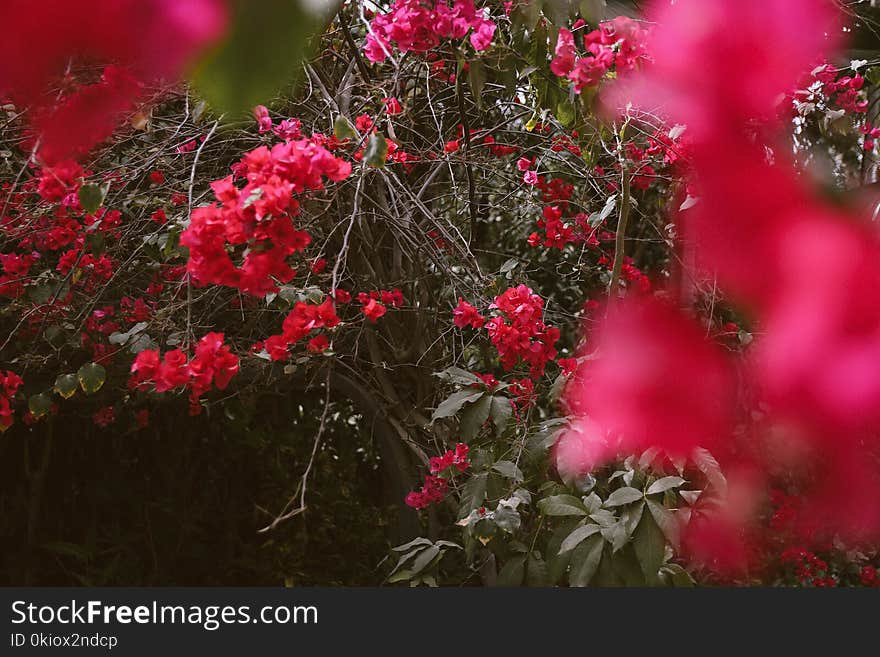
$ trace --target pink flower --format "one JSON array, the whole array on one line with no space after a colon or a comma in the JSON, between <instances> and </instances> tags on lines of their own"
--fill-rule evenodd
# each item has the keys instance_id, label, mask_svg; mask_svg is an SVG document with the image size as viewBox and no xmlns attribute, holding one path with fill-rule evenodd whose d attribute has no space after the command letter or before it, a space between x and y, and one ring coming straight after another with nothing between
<instances>
[{"instance_id":1,"label":"pink flower","mask_svg":"<svg viewBox=\"0 0 880 657\"><path fill-rule=\"evenodd\" d=\"M533 186L538 184L538 177L536 171L532 170L528 170L530 171L526 171L523 177L523 182L528 185Z\"/></svg>"},{"instance_id":2,"label":"pink flower","mask_svg":"<svg viewBox=\"0 0 880 657\"><path fill-rule=\"evenodd\" d=\"M258 131L260 134L271 131L273 127L273 123L268 110L264 105L257 105L253 111L254 116L258 124Z\"/></svg>"},{"instance_id":3,"label":"pink flower","mask_svg":"<svg viewBox=\"0 0 880 657\"><path fill-rule=\"evenodd\" d=\"M495 22L484 20L475 29L470 37L470 41L476 51L481 51L487 49L491 44L496 28Z\"/></svg>"},{"instance_id":4,"label":"pink flower","mask_svg":"<svg viewBox=\"0 0 880 657\"><path fill-rule=\"evenodd\" d=\"M398 99L394 97L387 97L383 99L385 103L386 107L386 113L390 116L398 115L402 113L402 108L400 103Z\"/></svg>"},{"instance_id":5,"label":"pink flower","mask_svg":"<svg viewBox=\"0 0 880 657\"><path fill-rule=\"evenodd\" d=\"M602 429L621 434L625 443L624 452L632 453L657 444L673 454L686 455L697 445L709 447L717 443L731 426L734 389L729 367L718 348L707 342L696 324L663 302L649 299L628 299L610 315L601 329L598 341L599 358L584 368L582 381L575 381L570 400L578 409L588 414Z\"/></svg>"},{"instance_id":6,"label":"pink flower","mask_svg":"<svg viewBox=\"0 0 880 657\"><path fill-rule=\"evenodd\" d=\"M459 328L463 328L467 326L477 329L481 328L485 322L484 317L480 315L476 308L459 297L459 304L453 311L454 325Z\"/></svg>"},{"instance_id":7,"label":"pink flower","mask_svg":"<svg viewBox=\"0 0 880 657\"><path fill-rule=\"evenodd\" d=\"M387 312L386 307L374 299L371 299L363 306L362 311L366 318L372 323L374 323Z\"/></svg>"},{"instance_id":8,"label":"pink flower","mask_svg":"<svg viewBox=\"0 0 880 657\"><path fill-rule=\"evenodd\" d=\"M576 58L576 51L573 36L571 32L564 28L559 28L558 38L555 50L555 56L550 64L550 68L553 73L560 77L565 77L573 70Z\"/></svg>"}]
</instances>

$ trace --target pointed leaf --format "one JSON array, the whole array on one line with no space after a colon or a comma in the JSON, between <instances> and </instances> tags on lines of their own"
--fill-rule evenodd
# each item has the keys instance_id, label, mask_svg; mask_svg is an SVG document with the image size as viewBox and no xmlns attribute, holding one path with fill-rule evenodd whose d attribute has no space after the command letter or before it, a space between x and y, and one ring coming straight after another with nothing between
<instances>
[{"instance_id":1,"label":"pointed leaf","mask_svg":"<svg viewBox=\"0 0 880 657\"><path fill-rule=\"evenodd\" d=\"M679 523L676 517L670 510L651 500L648 500L647 505L650 512L658 526L661 530L669 543L677 550L680 543L680 528Z\"/></svg>"},{"instance_id":2,"label":"pointed leaf","mask_svg":"<svg viewBox=\"0 0 880 657\"><path fill-rule=\"evenodd\" d=\"M47 393L39 393L29 397L28 402L28 409L35 418L39 418L49 413L52 405L52 399Z\"/></svg>"},{"instance_id":3,"label":"pointed leaf","mask_svg":"<svg viewBox=\"0 0 880 657\"><path fill-rule=\"evenodd\" d=\"M80 368L77 373L77 377L81 387L86 394L92 394L98 391L104 384L106 377L106 371L104 367L96 363L87 363Z\"/></svg>"},{"instance_id":4,"label":"pointed leaf","mask_svg":"<svg viewBox=\"0 0 880 657\"><path fill-rule=\"evenodd\" d=\"M466 518L472 510L480 508L483 504L486 497L488 478L488 473L484 472L471 476L465 483L462 488L460 499L459 518Z\"/></svg>"},{"instance_id":5,"label":"pointed leaf","mask_svg":"<svg viewBox=\"0 0 880 657\"><path fill-rule=\"evenodd\" d=\"M93 215L103 204L109 185L84 184L80 188L78 194L79 202L86 214Z\"/></svg>"},{"instance_id":6,"label":"pointed leaf","mask_svg":"<svg viewBox=\"0 0 880 657\"><path fill-rule=\"evenodd\" d=\"M491 396L484 395L475 402L469 405L462 414L459 426L459 432L461 440L466 443L473 439L479 432L483 424L488 420L491 407Z\"/></svg>"},{"instance_id":7,"label":"pointed leaf","mask_svg":"<svg viewBox=\"0 0 880 657\"><path fill-rule=\"evenodd\" d=\"M513 409L510 401L507 397L499 396L493 396L491 403L491 416L495 428L496 436L500 437L504 432L513 414Z\"/></svg>"},{"instance_id":8,"label":"pointed leaf","mask_svg":"<svg viewBox=\"0 0 880 657\"><path fill-rule=\"evenodd\" d=\"M526 585L530 587L545 587L550 585L548 568L546 563L538 555L530 554L527 561L526 578Z\"/></svg>"},{"instance_id":9,"label":"pointed leaf","mask_svg":"<svg viewBox=\"0 0 880 657\"><path fill-rule=\"evenodd\" d=\"M433 413L431 421L433 422L438 419L450 417L456 415L466 403L474 402L485 394L483 391L468 389L455 392L442 402L438 406Z\"/></svg>"},{"instance_id":10,"label":"pointed leaf","mask_svg":"<svg viewBox=\"0 0 880 657\"><path fill-rule=\"evenodd\" d=\"M376 168L384 168L388 151L388 146L384 133L376 131L370 135L364 155L364 160L367 165Z\"/></svg>"},{"instance_id":11,"label":"pointed leaf","mask_svg":"<svg viewBox=\"0 0 880 657\"><path fill-rule=\"evenodd\" d=\"M492 469L498 472L507 478L512 479L516 482L520 482L523 481L523 474L516 464L510 461L501 460L493 464Z\"/></svg>"},{"instance_id":12,"label":"pointed leaf","mask_svg":"<svg viewBox=\"0 0 880 657\"><path fill-rule=\"evenodd\" d=\"M63 398L68 399L74 395L79 386L77 377L73 374L62 374L57 377L54 386L53 390Z\"/></svg>"},{"instance_id":13,"label":"pointed leaf","mask_svg":"<svg viewBox=\"0 0 880 657\"><path fill-rule=\"evenodd\" d=\"M643 499L643 493L637 489L629 487L623 487L616 490L609 496L605 502L605 506L610 508L627 504Z\"/></svg>"},{"instance_id":14,"label":"pointed leaf","mask_svg":"<svg viewBox=\"0 0 880 657\"><path fill-rule=\"evenodd\" d=\"M562 542L559 552L560 554L572 550L578 546L581 542L600 531L600 526L596 524L586 524L578 527L567 536Z\"/></svg>"},{"instance_id":15,"label":"pointed leaf","mask_svg":"<svg viewBox=\"0 0 880 657\"><path fill-rule=\"evenodd\" d=\"M583 587L588 585L595 574L601 560L604 546L604 540L601 535L596 534L583 541L574 551L571 558L569 576L569 585L575 587Z\"/></svg>"},{"instance_id":16,"label":"pointed leaf","mask_svg":"<svg viewBox=\"0 0 880 657\"><path fill-rule=\"evenodd\" d=\"M348 119L344 115L339 115L334 122L334 135L338 140L352 139L356 138L357 134L354 128Z\"/></svg>"},{"instance_id":17,"label":"pointed leaf","mask_svg":"<svg viewBox=\"0 0 880 657\"><path fill-rule=\"evenodd\" d=\"M581 501L577 498L573 496L564 494L548 497L543 499L538 502L538 507L541 512L549 516L583 516L587 515L587 511Z\"/></svg>"},{"instance_id":18,"label":"pointed leaf","mask_svg":"<svg viewBox=\"0 0 880 657\"><path fill-rule=\"evenodd\" d=\"M440 554L440 547L433 545L422 550L414 560L412 564L411 570L413 574L417 574L420 572Z\"/></svg>"},{"instance_id":19,"label":"pointed leaf","mask_svg":"<svg viewBox=\"0 0 880 657\"><path fill-rule=\"evenodd\" d=\"M657 480L649 487L646 494L650 495L664 492L673 488L679 487L686 482L683 478L676 476L668 476Z\"/></svg>"},{"instance_id":20,"label":"pointed leaf","mask_svg":"<svg viewBox=\"0 0 880 657\"><path fill-rule=\"evenodd\" d=\"M666 540L663 533L651 513L646 513L641 516L641 521L633 536L633 546L643 573L648 584L653 585L657 584L659 579L659 569L663 563L666 546Z\"/></svg>"},{"instance_id":21,"label":"pointed leaf","mask_svg":"<svg viewBox=\"0 0 880 657\"><path fill-rule=\"evenodd\" d=\"M522 585L525 573L525 569L526 555L520 554L509 559L504 565L498 575L497 582L497 586L504 587L513 587Z\"/></svg>"}]
</instances>

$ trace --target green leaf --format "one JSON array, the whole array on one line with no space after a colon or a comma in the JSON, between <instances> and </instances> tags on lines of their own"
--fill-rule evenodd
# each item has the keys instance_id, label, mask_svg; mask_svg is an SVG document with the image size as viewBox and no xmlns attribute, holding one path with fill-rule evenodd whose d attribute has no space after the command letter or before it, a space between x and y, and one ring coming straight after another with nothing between
<instances>
[{"instance_id":1,"label":"green leaf","mask_svg":"<svg viewBox=\"0 0 880 657\"><path fill-rule=\"evenodd\" d=\"M88 233L87 241L89 249L94 256L99 256L103 253L105 244L105 238L103 233L99 232Z\"/></svg>"},{"instance_id":2,"label":"green leaf","mask_svg":"<svg viewBox=\"0 0 880 657\"><path fill-rule=\"evenodd\" d=\"M693 578L680 564L670 563L664 565L661 570L669 575L672 585L676 587L685 587L689 588L695 586L695 582Z\"/></svg>"},{"instance_id":3,"label":"green leaf","mask_svg":"<svg viewBox=\"0 0 880 657\"><path fill-rule=\"evenodd\" d=\"M467 443L475 437L484 423L488 420L491 407L491 396L484 395L465 409L461 417L459 428L459 432L461 440Z\"/></svg>"},{"instance_id":4,"label":"green leaf","mask_svg":"<svg viewBox=\"0 0 880 657\"><path fill-rule=\"evenodd\" d=\"M604 16L604 13L606 6L605 0L580 0L579 7L579 13L587 22L593 25L597 24Z\"/></svg>"},{"instance_id":5,"label":"green leaf","mask_svg":"<svg viewBox=\"0 0 880 657\"><path fill-rule=\"evenodd\" d=\"M561 521L558 527L554 529L546 545L547 560L550 582L555 585L560 581L567 571L572 552L559 553L560 547L563 540L579 525L579 521L575 518Z\"/></svg>"},{"instance_id":6,"label":"green leaf","mask_svg":"<svg viewBox=\"0 0 880 657\"><path fill-rule=\"evenodd\" d=\"M433 374L442 380L461 385L468 385L477 384L484 387L485 383L474 374L458 367L453 366L439 372Z\"/></svg>"},{"instance_id":7,"label":"green leaf","mask_svg":"<svg viewBox=\"0 0 880 657\"><path fill-rule=\"evenodd\" d=\"M624 541L628 541L633 534L637 526L644 511L645 504L643 502L635 505L629 506L621 511L620 516L620 522L624 529Z\"/></svg>"},{"instance_id":8,"label":"green leaf","mask_svg":"<svg viewBox=\"0 0 880 657\"><path fill-rule=\"evenodd\" d=\"M401 570L389 576L388 583L396 583L402 581L408 580L412 578L413 574L411 570Z\"/></svg>"},{"instance_id":9,"label":"green leaf","mask_svg":"<svg viewBox=\"0 0 880 657\"><path fill-rule=\"evenodd\" d=\"M508 533L512 533L518 530L522 524L522 519L518 512L513 508L499 504L498 508L494 511L494 521L497 526Z\"/></svg>"},{"instance_id":10,"label":"green leaf","mask_svg":"<svg viewBox=\"0 0 880 657\"><path fill-rule=\"evenodd\" d=\"M609 508L620 506L634 502L643 498L643 493L637 489L629 487L623 487L616 490L606 499L604 505Z\"/></svg>"},{"instance_id":11,"label":"green leaf","mask_svg":"<svg viewBox=\"0 0 880 657\"><path fill-rule=\"evenodd\" d=\"M29 397L28 402L28 409L35 418L39 418L49 413L52 405L52 399L47 393L39 393Z\"/></svg>"},{"instance_id":12,"label":"green leaf","mask_svg":"<svg viewBox=\"0 0 880 657\"><path fill-rule=\"evenodd\" d=\"M437 406L432 416L431 422L444 418L451 417L457 414L465 404L474 402L485 394L482 390L466 389L455 392Z\"/></svg>"},{"instance_id":13,"label":"green leaf","mask_svg":"<svg viewBox=\"0 0 880 657\"><path fill-rule=\"evenodd\" d=\"M469 63L468 77L474 100L478 108L482 108L482 95L486 80L486 72L485 67L482 61L478 59L473 59Z\"/></svg>"},{"instance_id":14,"label":"green leaf","mask_svg":"<svg viewBox=\"0 0 880 657\"><path fill-rule=\"evenodd\" d=\"M542 513L549 516L583 516L587 515L587 511L581 501L573 496L564 494L545 498L539 501L537 506Z\"/></svg>"},{"instance_id":15,"label":"green leaf","mask_svg":"<svg viewBox=\"0 0 880 657\"><path fill-rule=\"evenodd\" d=\"M569 128L574 122L576 117L574 106L568 100L564 99L558 103L556 110L556 116L560 124L564 127Z\"/></svg>"},{"instance_id":16,"label":"green leaf","mask_svg":"<svg viewBox=\"0 0 880 657\"><path fill-rule=\"evenodd\" d=\"M724 497L727 492L727 482L719 464L709 451L704 448L696 448L693 452L692 457L695 463L700 470L707 478L714 488Z\"/></svg>"},{"instance_id":17,"label":"green leaf","mask_svg":"<svg viewBox=\"0 0 880 657\"><path fill-rule=\"evenodd\" d=\"M39 305L45 304L49 302L53 295L53 287L45 284L38 285L31 285L26 288L29 299Z\"/></svg>"},{"instance_id":18,"label":"green leaf","mask_svg":"<svg viewBox=\"0 0 880 657\"><path fill-rule=\"evenodd\" d=\"M334 122L334 136L340 140L357 138L357 134L354 128L348 119L344 115L339 115Z\"/></svg>"},{"instance_id":19,"label":"green leaf","mask_svg":"<svg viewBox=\"0 0 880 657\"><path fill-rule=\"evenodd\" d=\"M652 513L642 514L641 521L633 536L633 546L646 581L650 585L656 585L659 580L659 570L664 560L666 545L666 540Z\"/></svg>"},{"instance_id":20,"label":"green leaf","mask_svg":"<svg viewBox=\"0 0 880 657\"><path fill-rule=\"evenodd\" d=\"M525 569L526 555L520 554L509 559L504 565L498 575L497 580L497 586L504 587L514 587L522 585L525 573Z\"/></svg>"},{"instance_id":21,"label":"green leaf","mask_svg":"<svg viewBox=\"0 0 880 657\"><path fill-rule=\"evenodd\" d=\"M550 19L552 23L558 27L567 27L574 3L572 0L543 0L543 13Z\"/></svg>"},{"instance_id":22,"label":"green leaf","mask_svg":"<svg viewBox=\"0 0 880 657\"><path fill-rule=\"evenodd\" d=\"M87 363L80 368L77 373L77 378L83 391L87 394L92 394L98 391L102 386L106 379L106 369L97 363Z\"/></svg>"},{"instance_id":23,"label":"green leaf","mask_svg":"<svg viewBox=\"0 0 880 657\"><path fill-rule=\"evenodd\" d=\"M532 587L545 587L550 585L548 569L547 564L537 554L532 554L528 556L525 581L527 586Z\"/></svg>"},{"instance_id":24,"label":"green leaf","mask_svg":"<svg viewBox=\"0 0 880 657\"><path fill-rule=\"evenodd\" d=\"M382 132L377 131L371 134L368 140L364 156L364 162L369 166L376 168L384 168L388 151L388 145L385 137Z\"/></svg>"},{"instance_id":25,"label":"green leaf","mask_svg":"<svg viewBox=\"0 0 880 657\"><path fill-rule=\"evenodd\" d=\"M593 492L588 495L583 501L588 513L594 513L600 510L602 505L602 501L597 494Z\"/></svg>"},{"instance_id":26,"label":"green leaf","mask_svg":"<svg viewBox=\"0 0 880 657\"><path fill-rule=\"evenodd\" d=\"M666 491L680 486L686 482L683 478L676 476L668 476L657 480L649 487L646 494L650 495L655 494L662 493Z\"/></svg>"},{"instance_id":27,"label":"green leaf","mask_svg":"<svg viewBox=\"0 0 880 657\"><path fill-rule=\"evenodd\" d=\"M472 510L477 509L482 506L486 496L488 477L488 473L484 472L471 476L463 485L460 499L459 518L464 518L468 516Z\"/></svg>"},{"instance_id":28,"label":"green leaf","mask_svg":"<svg viewBox=\"0 0 880 657\"><path fill-rule=\"evenodd\" d=\"M92 215L102 206L109 188L109 183L104 183L103 185L87 184L81 186L78 193L79 202L83 209L86 213Z\"/></svg>"},{"instance_id":29,"label":"green leaf","mask_svg":"<svg viewBox=\"0 0 880 657\"><path fill-rule=\"evenodd\" d=\"M194 78L197 88L217 111L234 113L249 110L255 105L268 102L286 85L294 83L302 73L301 65L312 49L310 38L319 32L336 10L338 2L307 3L303 0L235 0L232 4L229 35L220 46L208 54L196 68Z\"/></svg>"},{"instance_id":30,"label":"green leaf","mask_svg":"<svg viewBox=\"0 0 880 657\"><path fill-rule=\"evenodd\" d=\"M507 478L512 479L516 482L520 482L523 481L523 474L516 464L510 461L502 460L492 464L492 469L498 472Z\"/></svg>"},{"instance_id":31,"label":"green leaf","mask_svg":"<svg viewBox=\"0 0 880 657\"><path fill-rule=\"evenodd\" d=\"M648 509L669 543L677 550L680 543L680 526L675 516L670 510L651 500L647 500Z\"/></svg>"},{"instance_id":32,"label":"green leaf","mask_svg":"<svg viewBox=\"0 0 880 657\"><path fill-rule=\"evenodd\" d=\"M411 559L424 550L426 546L419 546L411 551L401 556L398 561L394 568L390 574L389 577L393 575L397 572ZM431 545L430 541L428 541L428 545ZM411 569L409 572L412 573Z\"/></svg>"},{"instance_id":33,"label":"green leaf","mask_svg":"<svg viewBox=\"0 0 880 657\"><path fill-rule=\"evenodd\" d=\"M432 544L430 540L423 537L419 537L414 539L406 544L394 547L393 550L399 552L404 552L415 546L420 545L430 545Z\"/></svg>"},{"instance_id":34,"label":"green leaf","mask_svg":"<svg viewBox=\"0 0 880 657\"><path fill-rule=\"evenodd\" d=\"M63 398L68 399L73 396L78 388L78 380L75 374L62 374L57 377L54 386L53 390Z\"/></svg>"},{"instance_id":35,"label":"green leaf","mask_svg":"<svg viewBox=\"0 0 880 657\"><path fill-rule=\"evenodd\" d=\"M587 524L578 527L567 536L562 542L559 552L560 554L572 550L578 546L581 542L600 531L600 526L596 524Z\"/></svg>"},{"instance_id":36,"label":"green leaf","mask_svg":"<svg viewBox=\"0 0 880 657\"><path fill-rule=\"evenodd\" d=\"M604 542L602 536L595 534L582 542L574 551L571 558L569 576L569 585L575 587L583 587L588 585L596 572L602 557Z\"/></svg>"},{"instance_id":37,"label":"green leaf","mask_svg":"<svg viewBox=\"0 0 880 657\"><path fill-rule=\"evenodd\" d=\"M491 399L491 415L497 437L502 436L513 414L513 408L509 398L502 396L493 396Z\"/></svg>"},{"instance_id":38,"label":"green leaf","mask_svg":"<svg viewBox=\"0 0 880 657\"><path fill-rule=\"evenodd\" d=\"M414 560L412 565L411 570L414 575L419 573L440 554L440 547L433 545L422 550Z\"/></svg>"}]
</instances>

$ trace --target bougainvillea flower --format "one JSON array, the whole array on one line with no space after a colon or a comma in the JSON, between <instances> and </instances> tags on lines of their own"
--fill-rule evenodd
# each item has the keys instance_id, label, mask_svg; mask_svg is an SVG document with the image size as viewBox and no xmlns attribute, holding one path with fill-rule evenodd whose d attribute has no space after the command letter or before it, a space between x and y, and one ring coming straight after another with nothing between
<instances>
[{"instance_id":1,"label":"bougainvillea flower","mask_svg":"<svg viewBox=\"0 0 880 657\"><path fill-rule=\"evenodd\" d=\"M734 393L731 372L719 349L708 342L696 324L665 303L649 298L635 298L627 300L610 313L597 339L598 357L586 367L583 379L576 382L570 393L580 409L605 430L621 434L630 453L660 444L669 452L687 456L696 446L712 446L730 429Z\"/></svg>"}]
</instances>

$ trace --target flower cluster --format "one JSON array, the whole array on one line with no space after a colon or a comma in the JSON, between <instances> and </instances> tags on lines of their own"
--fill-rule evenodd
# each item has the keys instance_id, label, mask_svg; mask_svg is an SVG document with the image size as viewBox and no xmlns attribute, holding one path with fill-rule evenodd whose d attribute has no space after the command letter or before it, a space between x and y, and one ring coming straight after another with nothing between
<instances>
[{"instance_id":1,"label":"flower cluster","mask_svg":"<svg viewBox=\"0 0 880 657\"><path fill-rule=\"evenodd\" d=\"M706 328L669 304L656 300L628 300L609 317L597 340L600 358L590 365L584 383L572 392L603 430L624 434L624 450L653 446L681 454L699 445L708 447L732 473L729 484L738 491L724 510L690 533L691 544L710 543L732 556L748 552L735 546L740 529L756 512L772 473L783 467L799 478L800 500L811 512L796 528L803 539L815 537L817 528L856 539L880 533L880 478L870 455L880 448L880 313L870 292L880 284L880 245L869 230L813 192L780 151L770 162L764 145L753 138L755 121L772 117L780 96L829 43L830 5L822 1L769 0L760 6L731 5L723 0L681 0L657 13L650 72L623 88L627 98L650 108L663 101L674 120L687 125L692 138L691 162L699 180L699 204L686 211L688 235L699 271L715 278L732 299L748 307L763 329L737 382L730 359L706 339ZM745 433L735 431L734 410L740 385L759 392L762 420ZM583 440L583 451L601 461L613 456L596 447L602 441L594 436ZM688 62L703 61L705 85L694 85ZM739 79L736 91L720 81ZM853 489L861 491L857 503L849 495ZM716 540L722 533L730 539L723 544Z\"/></svg>"},{"instance_id":2,"label":"flower cluster","mask_svg":"<svg viewBox=\"0 0 880 657\"><path fill-rule=\"evenodd\" d=\"M362 312L370 323L374 323L380 318L386 314L388 306L397 308L403 305L404 299L402 291L396 288L393 290L373 290L369 292L362 292L357 295L357 300L362 306Z\"/></svg>"},{"instance_id":3,"label":"flower cluster","mask_svg":"<svg viewBox=\"0 0 880 657\"><path fill-rule=\"evenodd\" d=\"M320 304L313 304L305 302L297 302L282 323L282 333L268 337L262 344L272 361L286 361L289 356L289 347L307 337L314 331L324 328L329 329L338 325L340 320L336 313L334 301L329 297ZM307 347L311 351L317 353L323 352L329 345L326 336L320 335L311 340Z\"/></svg>"},{"instance_id":4,"label":"flower cluster","mask_svg":"<svg viewBox=\"0 0 880 657\"><path fill-rule=\"evenodd\" d=\"M455 326L459 328L470 326L475 329L482 328L485 323L485 319L474 306L468 303L460 297L458 305L453 311L453 321Z\"/></svg>"},{"instance_id":5,"label":"flower cluster","mask_svg":"<svg viewBox=\"0 0 880 657\"><path fill-rule=\"evenodd\" d=\"M502 367L508 372L521 362L529 365L531 378L540 378L543 374L547 363L556 357L555 344L561 335L557 328L546 325L543 321L544 300L524 284L509 289L495 298L489 309L495 309L500 312L487 320L472 304L460 298L457 306L453 311L453 323L457 328L471 327L475 329L485 328L493 345L498 351Z\"/></svg>"},{"instance_id":6,"label":"flower cluster","mask_svg":"<svg viewBox=\"0 0 880 657\"><path fill-rule=\"evenodd\" d=\"M384 62L394 46L401 52L427 53L437 46L442 38L462 39L470 32L470 42L476 51L486 50L491 44L496 27L495 23L485 17L485 10L476 10L473 0L453 0L451 8L446 0L438 0L432 5L421 0L395 0L387 13L375 16L371 22L364 50L368 59L373 62Z\"/></svg>"},{"instance_id":7,"label":"flower cluster","mask_svg":"<svg viewBox=\"0 0 880 657\"><path fill-rule=\"evenodd\" d=\"M301 139L274 145L271 149L261 146L246 154L242 159L237 170L247 182L242 188L235 187L233 176L212 182L212 186L217 202L193 210L190 226L181 235L180 242L190 250L188 269L195 282L202 284L220 284L238 288L244 293L259 297L278 290L275 280L287 282L296 274L287 261L288 256L303 250L311 242L308 234L295 228L293 218L298 215L300 206L294 194L323 189L325 177L333 181L341 181L351 173L351 166L311 140ZM238 267L230 255L230 251L244 251Z\"/></svg>"},{"instance_id":8,"label":"flower cluster","mask_svg":"<svg viewBox=\"0 0 880 657\"><path fill-rule=\"evenodd\" d=\"M838 581L830 575L828 563L812 552L804 548L791 548L784 551L780 558L782 565L792 569L795 577L800 581L801 585L811 585L815 587L833 587L838 586Z\"/></svg>"},{"instance_id":9,"label":"flower cluster","mask_svg":"<svg viewBox=\"0 0 880 657\"><path fill-rule=\"evenodd\" d=\"M857 73L852 76L847 75L839 76L836 68L828 63L813 70L812 77L817 81L818 85L811 85L813 92L820 92L830 105L851 113L862 114L867 113L869 102L863 89L865 82L864 77ZM795 92L795 100L816 100L811 97L811 89Z\"/></svg>"},{"instance_id":10,"label":"flower cluster","mask_svg":"<svg viewBox=\"0 0 880 657\"><path fill-rule=\"evenodd\" d=\"M190 360L181 349L170 350L160 357L160 351L150 349L139 352L131 366L131 376L128 383L129 388L146 391L165 392L180 387L188 387L190 391L190 412L195 415L201 412L198 399L213 387L224 391L232 378L239 371L239 360L224 343L224 334L212 332L202 337L196 346L194 355Z\"/></svg>"},{"instance_id":11,"label":"flower cluster","mask_svg":"<svg viewBox=\"0 0 880 657\"><path fill-rule=\"evenodd\" d=\"M110 134L123 112L130 108L141 92L140 80L150 82L163 78L176 78L198 53L218 40L226 30L227 4L221 0L96 0L88 3L65 0L9 0L0 6L0 23L17 27L0 45L0 94L9 94L15 101L33 107L35 138L39 136L39 154L45 162L81 155ZM48 101L45 92L53 81L63 76L73 53L87 61L116 64L107 68L98 83L81 87L54 102Z\"/></svg>"},{"instance_id":12,"label":"flower cluster","mask_svg":"<svg viewBox=\"0 0 880 657\"><path fill-rule=\"evenodd\" d=\"M538 378L542 376L547 362L554 359L557 353L554 346L560 335L559 329L547 325L542 320L544 304L543 299L524 285L510 288L497 297L489 309L496 309L501 313L487 320L485 327L492 343L498 351L502 367L506 370L510 370L520 361L529 365L531 378Z\"/></svg>"},{"instance_id":13,"label":"flower cluster","mask_svg":"<svg viewBox=\"0 0 880 657\"><path fill-rule=\"evenodd\" d=\"M619 75L639 68L648 58L645 43L649 32L637 22L624 16L620 16L612 20L601 23L598 28L584 35L583 40L587 55L579 58L573 32L561 27L558 34L555 55L550 64L551 72L560 77L566 77L572 81L575 93L581 93L586 89L596 87L613 70ZM579 21L572 27L575 31L584 25L583 21Z\"/></svg>"},{"instance_id":14,"label":"flower cluster","mask_svg":"<svg viewBox=\"0 0 880 657\"><path fill-rule=\"evenodd\" d=\"M0 432L4 431L12 425L13 419L12 401L16 393L23 382L21 377L11 371L6 371L5 375L0 372Z\"/></svg>"},{"instance_id":15,"label":"flower cluster","mask_svg":"<svg viewBox=\"0 0 880 657\"><path fill-rule=\"evenodd\" d=\"M424 484L420 491L412 491L405 497L405 503L409 506L416 509L423 509L444 499L448 491L448 479L456 472L465 472L469 466L468 457L469 448L466 444L458 443L453 450L448 451L439 457L430 457L430 474L425 476Z\"/></svg>"}]
</instances>

